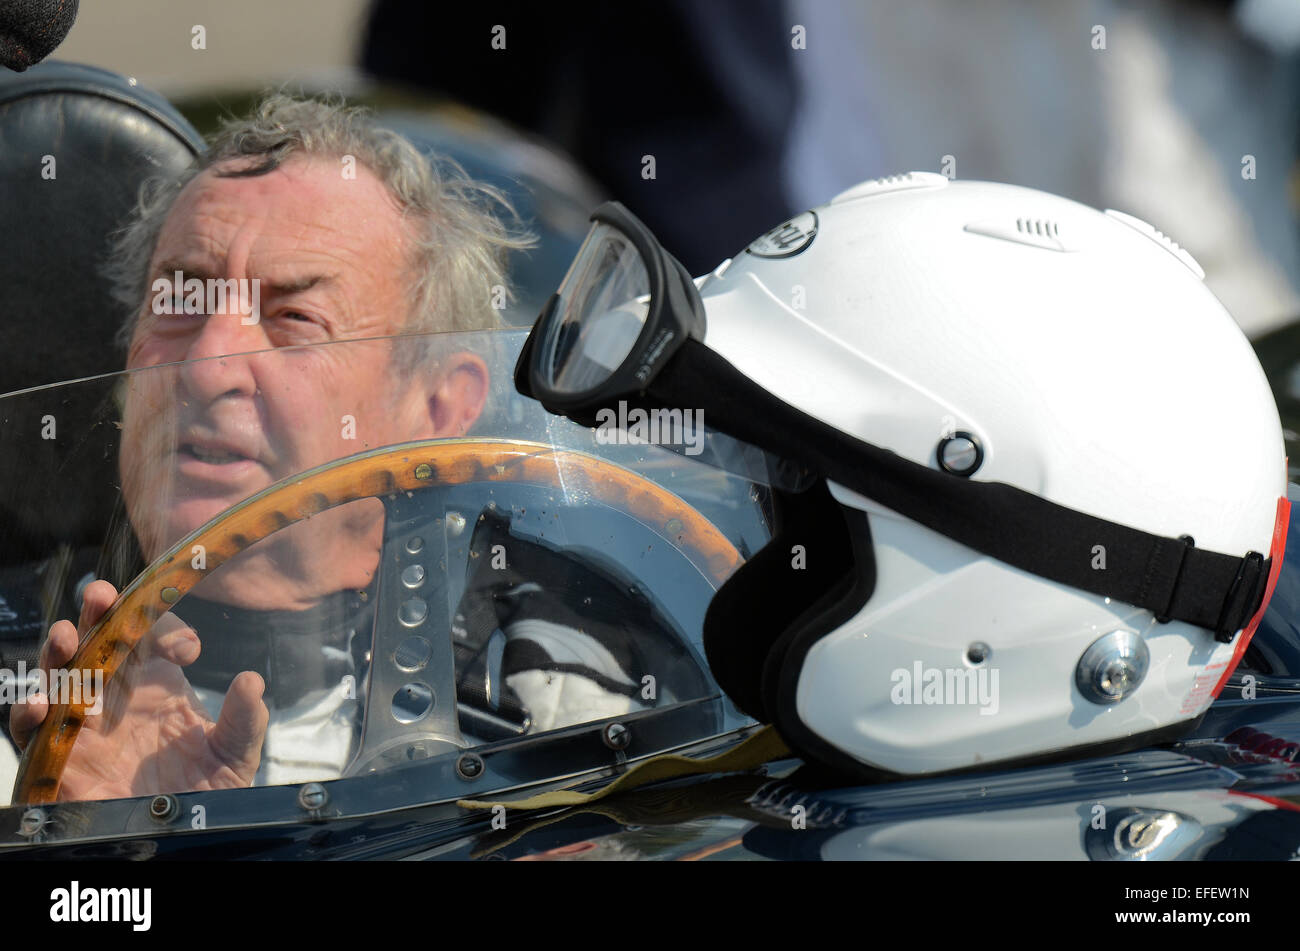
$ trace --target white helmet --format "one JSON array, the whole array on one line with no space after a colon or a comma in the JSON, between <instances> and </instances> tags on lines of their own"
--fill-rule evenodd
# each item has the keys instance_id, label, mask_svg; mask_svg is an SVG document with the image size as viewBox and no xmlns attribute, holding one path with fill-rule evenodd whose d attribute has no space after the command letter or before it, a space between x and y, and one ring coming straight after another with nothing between
<instances>
[{"instance_id":1,"label":"white helmet","mask_svg":"<svg viewBox=\"0 0 1300 951\"><path fill-rule=\"evenodd\" d=\"M687 314L664 329L652 276L638 340L625 361L645 406L699 405L709 425L801 465L820 478L810 490L777 492L776 537L717 592L706 621L705 644L715 677L744 711L772 723L803 756L857 773L928 774L1071 752L1139 746L1182 733L1202 715L1244 653L1282 562L1288 510L1283 436L1270 388L1251 347L1186 252L1138 219L1023 188L913 173L860 185L767 233L697 284L703 320L679 302L690 294L668 278L665 308ZM577 261L547 317L564 345L582 321L597 325ZM558 354L543 334L530 387L538 392ZM553 389L541 401L581 420L578 396ZM598 360L609 366L609 333L603 333ZM617 272L628 287L626 254Z\"/></svg>"}]
</instances>

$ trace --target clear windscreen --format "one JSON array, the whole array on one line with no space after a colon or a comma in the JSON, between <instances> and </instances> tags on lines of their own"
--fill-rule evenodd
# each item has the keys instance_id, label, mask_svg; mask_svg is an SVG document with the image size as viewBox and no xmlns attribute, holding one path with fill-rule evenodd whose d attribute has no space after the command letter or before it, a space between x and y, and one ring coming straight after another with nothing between
<instances>
[{"instance_id":1,"label":"clear windscreen","mask_svg":"<svg viewBox=\"0 0 1300 951\"><path fill-rule=\"evenodd\" d=\"M101 799L366 776L489 744L717 695L700 640L705 611L716 588L771 536L766 485L616 429L582 429L515 393L511 375L525 333L508 331L344 341L157 366L0 397L0 689L0 798L12 787L19 746L47 742L32 727L33 696L48 697L47 719L78 703L85 717L59 771L60 799ZM78 626L79 653L69 659L47 631L60 619ZM103 592L107 581L117 602L99 629L83 613ZM704 714L681 721L682 743L718 730Z\"/></svg>"}]
</instances>

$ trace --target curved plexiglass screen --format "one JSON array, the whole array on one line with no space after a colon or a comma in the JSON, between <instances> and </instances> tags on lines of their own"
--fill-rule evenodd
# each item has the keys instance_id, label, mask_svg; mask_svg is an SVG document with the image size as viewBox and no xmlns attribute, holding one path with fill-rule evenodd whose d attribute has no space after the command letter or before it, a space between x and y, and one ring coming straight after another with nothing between
<instances>
[{"instance_id":1,"label":"curved plexiglass screen","mask_svg":"<svg viewBox=\"0 0 1300 951\"><path fill-rule=\"evenodd\" d=\"M704 613L716 588L770 536L766 486L616 431L589 430L553 416L514 392L510 376L525 334L486 332L343 341L152 367L0 397L0 529L4 540L0 582L0 689L6 728L0 767L5 793L12 785L19 740L29 744L40 695L61 701L76 692L86 714L60 772L59 799L101 799L366 776L500 742L718 695L700 644ZM107 681L66 657L114 597ZM716 712L676 720L681 742L719 732ZM45 633L61 618L79 627L70 647Z\"/></svg>"}]
</instances>

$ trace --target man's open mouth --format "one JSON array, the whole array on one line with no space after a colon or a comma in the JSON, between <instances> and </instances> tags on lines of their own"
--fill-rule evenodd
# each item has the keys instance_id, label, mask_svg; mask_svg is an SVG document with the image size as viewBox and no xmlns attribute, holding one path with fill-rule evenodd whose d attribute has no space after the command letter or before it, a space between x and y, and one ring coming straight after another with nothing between
<instances>
[{"instance_id":1,"label":"man's open mouth","mask_svg":"<svg viewBox=\"0 0 1300 951\"><path fill-rule=\"evenodd\" d=\"M191 443L181 444L180 452L190 456L204 463L216 465L247 461L251 458L235 451L214 448L208 448Z\"/></svg>"}]
</instances>

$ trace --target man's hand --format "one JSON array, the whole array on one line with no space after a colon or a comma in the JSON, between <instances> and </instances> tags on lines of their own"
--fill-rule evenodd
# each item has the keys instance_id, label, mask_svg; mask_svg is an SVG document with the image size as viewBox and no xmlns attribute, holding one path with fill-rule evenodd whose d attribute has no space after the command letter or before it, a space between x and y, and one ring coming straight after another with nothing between
<instances>
[{"instance_id":1,"label":"man's hand","mask_svg":"<svg viewBox=\"0 0 1300 951\"><path fill-rule=\"evenodd\" d=\"M63 774L60 800L91 800L250 785L257 770L270 713L262 699L265 684L259 674L247 670L236 677L229 688L218 719L214 723L180 669L198 658L201 646L197 634L170 613L159 620L107 684L100 714L87 716ZM85 633L98 622L118 595L113 585L98 580L85 588L79 625L63 619L52 626L38 662L48 678L51 671L68 663ZM48 699L42 695L13 706L10 725L15 740L23 749L48 712Z\"/></svg>"}]
</instances>

